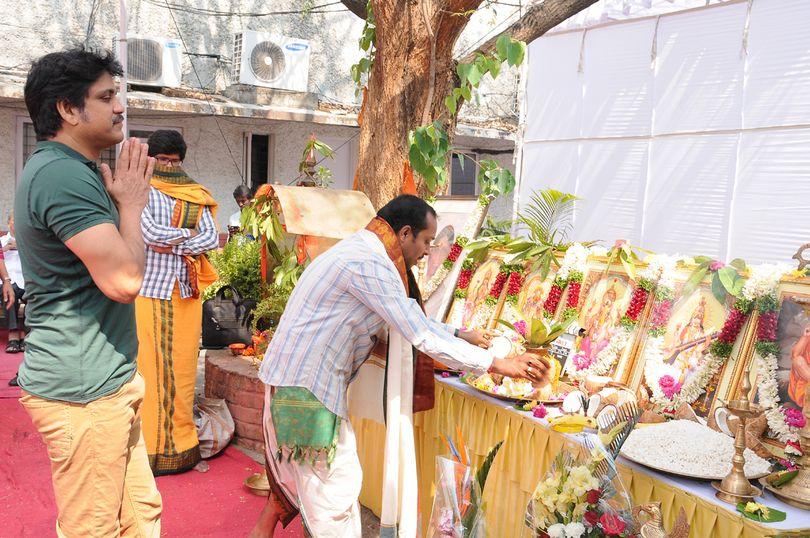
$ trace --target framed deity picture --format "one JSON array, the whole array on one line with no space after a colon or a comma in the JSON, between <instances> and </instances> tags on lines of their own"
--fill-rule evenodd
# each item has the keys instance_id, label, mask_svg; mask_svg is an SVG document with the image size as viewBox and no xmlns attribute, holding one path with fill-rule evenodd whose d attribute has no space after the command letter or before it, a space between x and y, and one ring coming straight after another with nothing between
<instances>
[{"instance_id":1,"label":"framed deity picture","mask_svg":"<svg viewBox=\"0 0 810 538\"><path fill-rule=\"evenodd\" d=\"M635 332L624 330L621 321L630 303L635 283L624 271L621 267L608 267L600 262L594 262L589 264L583 283L580 304L577 308L577 323L582 330L571 358L566 364L566 373L572 378L583 378L589 375L601 375L608 376L622 383L628 373L630 354L633 344Z\"/></svg>"},{"instance_id":2,"label":"framed deity picture","mask_svg":"<svg viewBox=\"0 0 810 538\"><path fill-rule=\"evenodd\" d=\"M482 263L476 267L465 290L457 290L446 321L453 326L467 330L479 330L493 327L500 311L503 295L506 289L503 283L504 277L498 279L506 252L496 251L490 251Z\"/></svg>"},{"instance_id":3,"label":"framed deity picture","mask_svg":"<svg viewBox=\"0 0 810 538\"><path fill-rule=\"evenodd\" d=\"M653 402L663 407L676 407L683 402L689 403L698 415L707 417L717 405L728 363L739 355L745 332L745 326L733 337L734 342L728 345L716 345L727 319L732 315L730 301L720 302L712 292L709 279L685 294L685 284L691 274L688 268L676 272L674 286L666 300L655 302L641 330L641 339L628 384L633 390L643 385L649 392Z\"/></svg>"},{"instance_id":4,"label":"framed deity picture","mask_svg":"<svg viewBox=\"0 0 810 538\"><path fill-rule=\"evenodd\" d=\"M782 281L777 291L777 302L770 313L765 309L760 309L756 316L756 326L751 326L750 341L746 354L727 377L728 388L723 399L739 398L745 374L749 375L751 385L750 400L764 407L767 424L762 440L780 453L788 439L796 435L798 428L803 421L802 410L807 389L810 384L810 278Z\"/></svg>"},{"instance_id":5,"label":"framed deity picture","mask_svg":"<svg viewBox=\"0 0 810 538\"><path fill-rule=\"evenodd\" d=\"M542 274L542 270L538 269L528 274L525 279L518 297L517 308L525 318L542 318L544 315L544 306L545 302L548 297L555 279L556 272L553 267L544 279Z\"/></svg>"}]
</instances>

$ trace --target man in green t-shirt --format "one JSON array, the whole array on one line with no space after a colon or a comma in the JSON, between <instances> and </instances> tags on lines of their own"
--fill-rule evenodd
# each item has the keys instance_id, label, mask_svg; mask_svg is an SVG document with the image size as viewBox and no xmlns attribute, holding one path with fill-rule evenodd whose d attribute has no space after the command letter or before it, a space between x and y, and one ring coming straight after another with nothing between
<instances>
[{"instance_id":1,"label":"man in green t-shirt","mask_svg":"<svg viewBox=\"0 0 810 538\"><path fill-rule=\"evenodd\" d=\"M101 151L123 141L123 107L117 97L116 80L123 70L110 53L103 55L77 49L45 55L33 63L25 86L25 101L39 142L22 173L15 199L16 236L26 285L27 319L30 330L18 379L23 395L21 400L48 449L58 513L56 527L59 537L108 536L159 536L162 504L148 462L141 429L139 409L144 393L144 381L136 372L137 340L133 304L143 281L145 253L140 226L141 213L147 201L154 160L147 156L147 147L133 138L123 143L114 174L107 165L95 166Z\"/></svg>"}]
</instances>

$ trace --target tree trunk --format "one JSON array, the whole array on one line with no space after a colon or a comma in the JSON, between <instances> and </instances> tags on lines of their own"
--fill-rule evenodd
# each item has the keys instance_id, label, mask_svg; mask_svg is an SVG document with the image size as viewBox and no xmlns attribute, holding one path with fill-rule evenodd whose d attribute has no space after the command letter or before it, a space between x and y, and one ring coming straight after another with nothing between
<instances>
[{"instance_id":1,"label":"tree trunk","mask_svg":"<svg viewBox=\"0 0 810 538\"><path fill-rule=\"evenodd\" d=\"M451 122L443 101L457 82L452 51L457 38L469 20L464 16L450 16L447 12L462 12L476 8L482 0L455 1L441 11L436 2L401 0L374 0L373 6L376 28L376 53L369 81L360 134L358 176L359 188L368 195L373 205L378 208L400 193L403 185L403 171L408 158L408 134L412 129L439 119L444 122L451 136L456 122ZM421 194L421 180L415 179ZM433 42L431 35L435 35L435 48Z\"/></svg>"},{"instance_id":2,"label":"tree trunk","mask_svg":"<svg viewBox=\"0 0 810 538\"><path fill-rule=\"evenodd\" d=\"M453 52L454 45L469 20L469 13L479 7L483 0L372 0L376 31L376 54L369 78L359 141L358 188L367 194L375 208L379 208L401 192L403 185L403 172L408 159L408 135L411 130L438 120L442 121L452 143L457 120L450 117L443 100L458 83ZM597 0L544 0L542 10L528 9L528 20L520 19L524 23L517 37L528 36L535 38ZM426 194L420 177L414 177L419 194ZM356 12L358 0L347 0L343 2Z\"/></svg>"}]
</instances>

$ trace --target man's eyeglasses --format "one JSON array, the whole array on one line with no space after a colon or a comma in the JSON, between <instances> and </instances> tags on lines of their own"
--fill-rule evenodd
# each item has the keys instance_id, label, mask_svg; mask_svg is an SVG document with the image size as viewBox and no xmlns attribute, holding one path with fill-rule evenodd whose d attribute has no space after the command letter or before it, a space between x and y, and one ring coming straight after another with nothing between
<instances>
[{"instance_id":1,"label":"man's eyeglasses","mask_svg":"<svg viewBox=\"0 0 810 538\"><path fill-rule=\"evenodd\" d=\"M155 158L157 163L162 165L176 167L181 166L183 162L181 159L171 159L163 157L157 156Z\"/></svg>"}]
</instances>

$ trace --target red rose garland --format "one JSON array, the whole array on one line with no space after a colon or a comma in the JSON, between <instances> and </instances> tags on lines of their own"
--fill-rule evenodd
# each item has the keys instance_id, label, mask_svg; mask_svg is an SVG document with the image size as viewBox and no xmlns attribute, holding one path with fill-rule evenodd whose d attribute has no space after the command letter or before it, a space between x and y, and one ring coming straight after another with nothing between
<instances>
[{"instance_id":1,"label":"red rose garland","mask_svg":"<svg viewBox=\"0 0 810 538\"><path fill-rule=\"evenodd\" d=\"M466 298L468 288L470 284L472 276L477 266L472 260L468 259L463 262L459 276L456 289L454 292L454 297L461 299Z\"/></svg>"},{"instance_id":2,"label":"red rose garland","mask_svg":"<svg viewBox=\"0 0 810 538\"><path fill-rule=\"evenodd\" d=\"M710 347L710 351L715 355L719 357L726 358L730 356L734 345L748 317L753 306L752 302L742 299L738 299L732 307L720 333L717 340Z\"/></svg>"},{"instance_id":3,"label":"red rose garland","mask_svg":"<svg viewBox=\"0 0 810 538\"><path fill-rule=\"evenodd\" d=\"M563 319L567 321L572 318L578 316L578 308L581 289L581 285L583 277L582 273L577 271L571 271L568 279L566 303L563 315Z\"/></svg>"},{"instance_id":4,"label":"red rose garland","mask_svg":"<svg viewBox=\"0 0 810 538\"><path fill-rule=\"evenodd\" d=\"M568 283L567 279L556 278L543 305L544 313L547 317L553 317L561 300L563 292Z\"/></svg>"},{"instance_id":5,"label":"red rose garland","mask_svg":"<svg viewBox=\"0 0 810 538\"><path fill-rule=\"evenodd\" d=\"M621 324L626 328L631 330L637 325L640 316L649 299L650 293L655 284L650 281L645 279L640 279L639 282L633 290L629 304L626 312L621 320Z\"/></svg>"},{"instance_id":6,"label":"red rose garland","mask_svg":"<svg viewBox=\"0 0 810 538\"><path fill-rule=\"evenodd\" d=\"M515 306L518 301L518 297L524 281L523 274L523 268L519 267L513 267L509 274L507 288L507 296L506 300Z\"/></svg>"},{"instance_id":7,"label":"red rose garland","mask_svg":"<svg viewBox=\"0 0 810 538\"><path fill-rule=\"evenodd\" d=\"M466 243L466 241L462 241L461 237L454 242L448 255L443 262L443 266L448 270L452 268L455 263L458 259L460 255L463 250L463 243Z\"/></svg>"},{"instance_id":8,"label":"red rose garland","mask_svg":"<svg viewBox=\"0 0 810 538\"><path fill-rule=\"evenodd\" d=\"M491 287L488 295L485 301L486 304L492 306L496 305L505 285L510 272L508 265L502 265L497 276L495 281Z\"/></svg>"}]
</instances>

